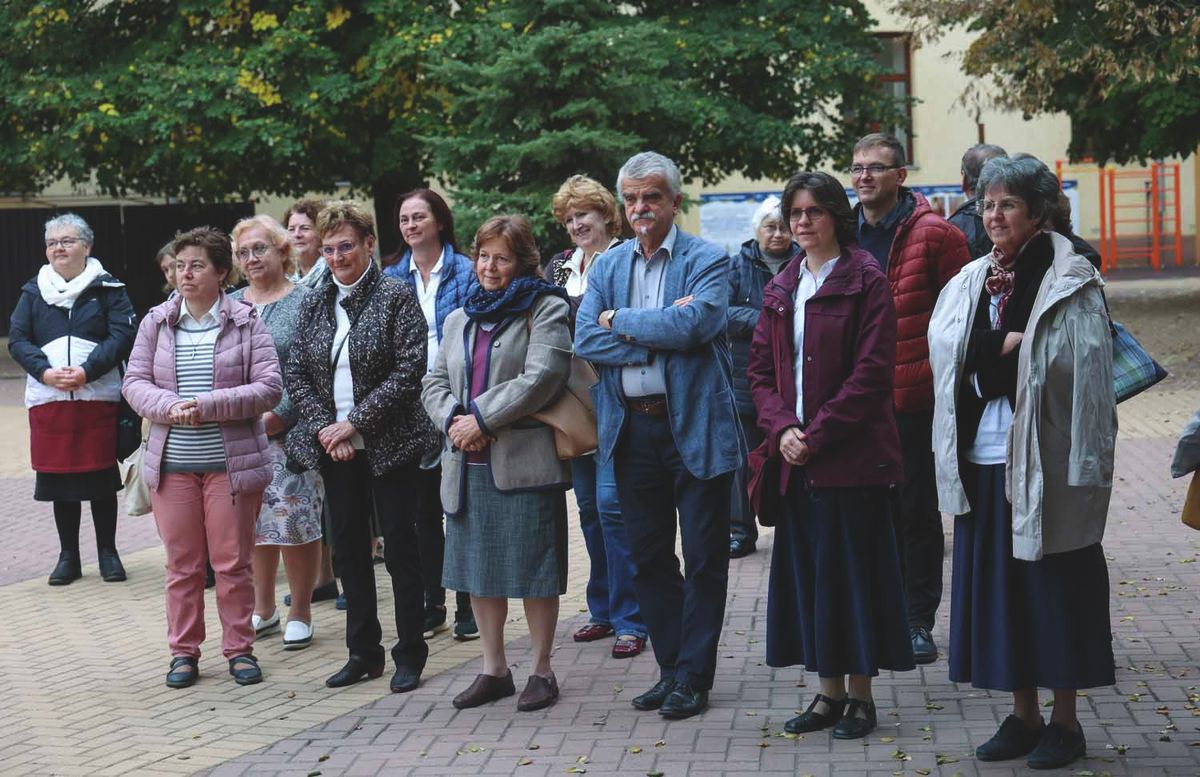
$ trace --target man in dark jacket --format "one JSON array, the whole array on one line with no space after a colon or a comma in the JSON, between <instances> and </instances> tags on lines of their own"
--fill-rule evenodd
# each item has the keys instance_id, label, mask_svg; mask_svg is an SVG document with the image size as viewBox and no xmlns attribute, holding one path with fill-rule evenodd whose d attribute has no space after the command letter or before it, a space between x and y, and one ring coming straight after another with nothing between
<instances>
[{"instance_id":1,"label":"man in dark jacket","mask_svg":"<svg viewBox=\"0 0 1200 777\"><path fill-rule=\"evenodd\" d=\"M895 407L905 470L897 519L908 598L908 615L915 661L928 664L937 658L937 649L930 634L942 593L943 529L937 503L935 472L932 450L933 384L928 351L928 322L941 289L970 259L964 235L933 211L924 197L902 186L907 174L904 147L891 135L873 134L861 138L854 147L851 180L859 200L856 210L858 244L872 254L888 278L897 311L897 344L895 378Z\"/></svg>"},{"instance_id":2,"label":"man in dark jacket","mask_svg":"<svg viewBox=\"0 0 1200 777\"><path fill-rule=\"evenodd\" d=\"M967 241L971 259L979 258L990 252L993 245L983 226L982 216L978 211L978 193L976 189L982 166L992 158L1007 156L1007 152L998 145L982 143L970 147L964 154L961 161L962 189L967 201L949 217L948 221L962 231Z\"/></svg>"},{"instance_id":3,"label":"man in dark jacket","mask_svg":"<svg viewBox=\"0 0 1200 777\"><path fill-rule=\"evenodd\" d=\"M727 332L733 364L732 381L735 401L748 449L755 449L762 441L762 432L757 428L755 407L751 398L747 374L749 349L754 330L763 306L763 289L766 283L783 269L799 252L799 247L792 241L789 228L780 215L780 199L770 195L752 215L751 224L755 237L742 245L740 253L732 258ZM739 469L735 478L731 500L731 524L730 557L736 559L755 552L758 533L755 514L747 496L748 462Z\"/></svg>"}]
</instances>

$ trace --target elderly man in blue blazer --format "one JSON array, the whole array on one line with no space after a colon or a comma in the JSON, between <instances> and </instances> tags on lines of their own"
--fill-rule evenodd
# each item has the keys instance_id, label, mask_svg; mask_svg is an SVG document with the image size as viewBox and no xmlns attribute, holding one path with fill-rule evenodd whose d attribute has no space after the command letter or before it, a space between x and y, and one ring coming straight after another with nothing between
<instances>
[{"instance_id":1,"label":"elderly man in blue blazer","mask_svg":"<svg viewBox=\"0 0 1200 777\"><path fill-rule=\"evenodd\" d=\"M613 461L635 572L634 585L661 672L660 682L631 701L637 709L657 709L666 718L686 718L704 711L713 682L719 637L723 622L728 578L731 481L746 452L731 388L731 359L726 336L730 260L721 248L679 230L673 222L682 199L680 171L671 160L652 151L630 157L618 174L617 189L636 237L597 258L577 318L576 354L600 366L600 383L592 389L599 429L598 462ZM684 559L684 574L674 553L677 514Z\"/></svg>"}]
</instances>

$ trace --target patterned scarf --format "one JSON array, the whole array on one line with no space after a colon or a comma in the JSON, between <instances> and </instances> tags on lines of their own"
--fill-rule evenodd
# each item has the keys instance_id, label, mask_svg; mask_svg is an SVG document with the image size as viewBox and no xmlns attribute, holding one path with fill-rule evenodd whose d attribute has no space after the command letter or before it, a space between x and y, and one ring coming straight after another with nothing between
<instances>
[{"instance_id":1,"label":"patterned scarf","mask_svg":"<svg viewBox=\"0 0 1200 777\"><path fill-rule=\"evenodd\" d=\"M514 279L506 288L493 291L485 291L482 286L476 286L474 291L465 304L464 311L471 320L477 322L498 322L508 317L523 314L532 308L538 297L544 294L553 294L565 300L569 299L564 289L536 276L523 276Z\"/></svg>"},{"instance_id":2,"label":"patterned scarf","mask_svg":"<svg viewBox=\"0 0 1200 777\"><path fill-rule=\"evenodd\" d=\"M990 267L988 276L985 280L985 287L990 295L1000 295L998 306L998 320L1002 320L1005 306L1013 291L1015 275L1013 269L1015 258L1011 259L1004 254L999 247L994 247L992 252L989 256Z\"/></svg>"}]
</instances>

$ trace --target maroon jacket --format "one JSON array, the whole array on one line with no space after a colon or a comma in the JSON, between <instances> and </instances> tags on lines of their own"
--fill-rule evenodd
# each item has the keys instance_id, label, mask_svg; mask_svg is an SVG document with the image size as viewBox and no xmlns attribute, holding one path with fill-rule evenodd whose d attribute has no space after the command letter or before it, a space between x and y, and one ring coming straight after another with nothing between
<instances>
[{"instance_id":1,"label":"maroon jacket","mask_svg":"<svg viewBox=\"0 0 1200 777\"><path fill-rule=\"evenodd\" d=\"M804 386L805 433L812 457L801 471L810 487L853 487L899 484L903 479L901 454L893 407L893 392L896 339L896 313L887 282L872 255L856 246L849 246L817 293L808 302L805 309ZM803 253L764 287L764 309L755 330L749 356L748 377L760 427L766 440L751 456L752 493L769 481L773 490L774 474L764 480L763 471L768 459L783 465L777 440L788 427L797 426L793 336L793 301ZM792 466L780 466L778 494L786 494Z\"/></svg>"}]
</instances>

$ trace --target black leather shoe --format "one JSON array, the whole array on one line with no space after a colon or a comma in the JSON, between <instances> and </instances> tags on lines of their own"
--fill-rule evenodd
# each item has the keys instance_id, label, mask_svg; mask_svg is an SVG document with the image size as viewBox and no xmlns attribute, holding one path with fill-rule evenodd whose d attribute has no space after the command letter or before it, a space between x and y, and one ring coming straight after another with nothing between
<instances>
[{"instance_id":1,"label":"black leather shoe","mask_svg":"<svg viewBox=\"0 0 1200 777\"><path fill-rule=\"evenodd\" d=\"M1027 760L1027 766L1032 769L1043 770L1061 768L1086 755L1086 743L1082 730L1071 731L1061 724L1051 722L1045 729L1039 742Z\"/></svg>"},{"instance_id":2,"label":"black leather shoe","mask_svg":"<svg viewBox=\"0 0 1200 777\"><path fill-rule=\"evenodd\" d=\"M659 710L661 716L668 719L685 719L704 712L708 705L708 690L694 689L686 684L676 684L675 688L663 702Z\"/></svg>"},{"instance_id":3,"label":"black leather shoe","mask_svg":"<svg viewBox=\"0 0 1200 777\"><path fill-rule=\"evenodd\" d=\"M645 711L656 710L660 708L665 700L674 689L675 685L673 678L664 678L657 682L652 688L640 695L633 698L630 702L634 708Z\"/></svg>"},{"instance_id":4,"label":"black leather shoe","mask_svg":"<svg viewBox=\"0 0 1200 777\"><path fill-rule=\"evenodd\" d=\"M384 662L382 658L375 662L357 656L351 655L343 668L326 680L326 686L332 688L348 686L365 679L375 679L382 675L384 668Z\"/></svg>"},{"instance_id":5,"label":"black leather shoe","mask_svg":"<svg viewBox=\"0 0 1200 777\"><path fill-rule=\"evenodd\" d=\"M414 690L418 687L421 677L421 671L405 666L398 666L390 681L390 690L394 693L405 693Z\"/></svg>"},{"instance_id":6,"label":"black leather shoe","mask_svg":"<svg viewBox=\"0 0 1200 777\"><path fill-rule=\"evenodd\" d=\"M876 728L877 722L876 707L872 701L865 701L848 697L845 711L843 716L834 727L831 733L833 738L840 739L856 739L863 738Z\"/></svg>"},{"instance_id":7,"label":"black leather shoe","mask_svg":"<svg viewBox=\"0 0 1200 777\"><path fill-rule=\"evenodd\" d=\"M339 594L336 578L323 585L315 587L313 590L310 601L314 603L338 598ZM292 603L292 595L289 593L284 596L284 605L290 607Z\"/></svg>"},{"instance_id":8,"label":"black leather shoe","mask_svg":"<svg viewBox=\"0 0 1200 777\"><path fill-rule=\"evenodd\" d=\"M938 658L938 649L932 638L929 629L921 626L912 626L910 632L914 661L918 664L927 664L932 663Z\"/></svg>"},{"instance_id":9,"label":"black leather shoe","mask_svg":"<svg viewBox=\"0 0 1200 777\"><path fill-rule=\"evenodd\" d=\"M1018 758L1029 754L1036 748L1042 738L1045 727L1041 721L1036 727L1027 726L1023 721L1014 715L1009 715L1002 723L997 732L986 742L976 748L976 758L981 761L1000 761Z\"/></svg>"},{"instance_id":10,"label":"black leather shoe","mask_svg":"<svg viewBox=\"0 0 1200 777\"><path fill-rule=\"evenodd\" d=\"M107 548L98 551L98 564L101 577L104 582L119 582L127 580L126 572L120 559L115 549Z\"/></svg>"},{"instance_id":11,"label":"black leather shoe","mask_svg":"<svg viewBox=\"0 0 1200 777\"><path fill-rule=\"evenodd\" d=\"M216 585L215 571L210 564L206 562L206 566L205 589L213 589Z\"/></svg>"},{"instance_id":12,"label":"black leather shoe","mask_svg":"<svg viewBox=\"0 0 1200 777\"><path fill-rule=\"evenodd\" d=\"M79 556L65 552L60 553L59 559L48 580L49 585L54 586L67 585L82 577L81 564Z\"/></svg>"},{"instance_id":13,"label":"black leather shoe","mask_svg":"<svg viewBox=\"0 0 1200 777\"><path fill-rule=\"evenodd\" d=\"M251 654L243 654L229 659L229 674L234 677L236 683L240 685L250 685L260 683L263 678L263 674L255 656Z\"/></svg>"},{"instance_id":14,"label":"black leather shoe","mask_svg":"<svg viewBox=\"0 0 1200 777\"><path fill-rule=\"evenodd\" d=\"M171 660L166 678L166 686L173 688L184 688L192 686L197 682L199 675L197 658L189 656L176 656Z\"/></svg>"},{"instance_id":15,"label":"black leather shoe","mask_svg":"<svg viewBox=\"0 0 1200 777\"><path fill-rule=\"evenodd\" d=\"M735 559L742 558L752 553L756 552L756 545L754 541L744 537L731 537L730 544L730 558Z\"/></svg>"},{"instance_id":16,"label":"black leather shoe","mask_svg":"<svg viewBox=\"0 0 1200 777\"><path fill-rule=\"evenodd\" d=\"M786 722L784 727L786 732L794 734L806 733L826 729L836 725L843 715L846 705L846 699L836 700L818 693L804 713ZM815 708L823 701L826 706L827 712L816 712Z\"/></svg>"}]
</instances>

